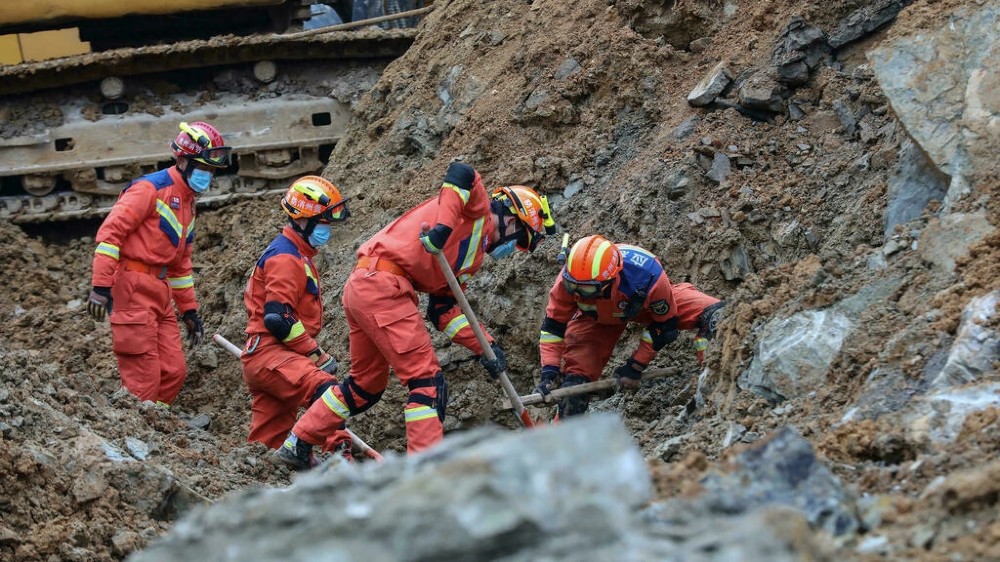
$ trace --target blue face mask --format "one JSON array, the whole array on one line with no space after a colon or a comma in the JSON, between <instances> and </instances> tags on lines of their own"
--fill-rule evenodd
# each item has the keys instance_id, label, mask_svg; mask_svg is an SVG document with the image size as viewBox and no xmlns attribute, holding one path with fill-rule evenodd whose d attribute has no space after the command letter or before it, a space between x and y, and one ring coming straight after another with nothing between
<instances>
[{"instance_id":1,"label":"blue face mask","mask_svg":"<svg viewBox=\"0 0 1000 562\"><path fill-rule=\"evenodd\" d=\"M517 240L512 239L492 250L489 254L493 259L498 260L508 257L513 254Z\"/></svg>"},{"instance_id":2,"label":"blue face mask","mask_svg":"<svg viewBox=\"0 0 1000 562\"><path fill-rule=\"evenodd\" d=\"M207 190L213 178L213 173L200 169L194 169L191 173L188 179L188 184L191 189L197 193L202 193Z\"/></svg>"},{"instance_id":3,"label":"blue face mask","mask_svg":"<svg viewBox=\"0 0 1000 562\"><path fill-rule=\"evenodd\" d=\"M313 232L309 235L308 241L311 246L317 248L325 244L329 241L331 234L331 228L329 224L317 224L314 228Z\"/></svg>"}]
</instances>

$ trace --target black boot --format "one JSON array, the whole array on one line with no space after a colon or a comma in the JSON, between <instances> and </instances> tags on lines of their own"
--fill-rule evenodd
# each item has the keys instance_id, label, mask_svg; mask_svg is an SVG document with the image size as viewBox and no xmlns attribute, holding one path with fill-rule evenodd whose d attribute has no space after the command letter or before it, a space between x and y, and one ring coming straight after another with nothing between
<instances>
[{"instance_id":1,"label":"black boot","mask_svg":"<svg viewBox=\"0 0 1000 562\"><path fill-rule=\"evenodd\" d=\"M290 432L288 437L280 448L273 453L274 458L283 464L297 471L307 470L316 466L316 462L312 452L312 445L298 438L295 434Z\"/></svg>"}]
</instances>

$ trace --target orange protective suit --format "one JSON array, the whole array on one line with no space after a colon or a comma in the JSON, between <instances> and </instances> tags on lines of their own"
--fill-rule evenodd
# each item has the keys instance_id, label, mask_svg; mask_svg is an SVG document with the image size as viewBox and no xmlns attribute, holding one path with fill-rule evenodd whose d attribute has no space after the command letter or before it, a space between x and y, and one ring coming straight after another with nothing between
<instances>
[{"instance_id":1,"label":"orange protective suit","mask_svg":"<svg viewBox=\"0 0 1000 562\"><path fill-rule=\"evenodd\" d=\"M481 268L485 251L495 235L489 200L478 172L471 188L467 191L445 182L437 198L424 202L385 227L358 249L359 260L344 289L342 300L350 330L351 373L340 385L328 389L299 420L293 429L295 435L311 444L323 443L332 432L342 429L347 418L362 412L378 401L387 385L390 367L410 391L404 413L409 453L428 448L442 439L448 388L418 308L418 291L431 294L429 315L437 328L478 355L482 353L468 320L458 307L434 256L426 251L418 238L423 224L442 224L453 230L441 250L461 284Z\"/></svg>"},{"instance_id":2,"label":"orange protective suit","mask_svg":"<svg viewBox=\"0 0 1000 562\"><path fill-rule=\"evenodd\" d=\"M645 325L655 322L663 324L668 323L675 329L680 320L674 289L655 255L639 247L623 244L616 244L623 257L623 269L612 284L610 298L584 299L565 290L560 274L550 291L545 320L540 334L539 347L542 366L555 366L568 375L576 375L591 381L597 380L610 357L617 342L629 322ZM648 364L656 355L650 333L646 329L632 358L642 365ZM629 303L637 291L643 291L645 296L637 301L633 317L626 317Z\"/></svg>"},{"instance_id":3,"label":"orange protective suit","mask_svg":"<svg viewBox=\"0 0 1000 562\"><path fill-rule=\"evenodd\" d=\"M186 367L174 304L181 313L197 309L192 273L191 250L194 234L195 196L175 166L142 177L132 182L122 193L98 231L96 238L98 243L93 261L92 286L111 287L113 309L110 318L113 345L123 386L141 399L171 404L179 393L186 376Z\"/></svg>"},{"instance_id":4,"label":"orange protective suit","mask_svg":"<svg viewBox=\"0 0 1000 562\"><path fill-rule=\"evenodd\" d=\"M246 287L244 297L248 317L247 340L241 357L244 379L252 396L251 423L248 442L260 442L273 449L279 448L295 422L299 407L309 407L327 387L337 384L336 378L318 368L308 356L320 348L314 339L321 330L323 311L318 271L312 259L318 252L288 225L270 244L256 263ZM283 342L277 339L264 325L265 302L286 304L297 322ZM329 449L350 438L345 432L335 432L325 448Z\"/></svg>"},{"instance_id":5,"label":"orange protective suit","mask_svg":"<svg viewBox=\"0 0 1000 562\"><path fill-rule=\"evenodd\" d=\"M703 293L690 283L680 283L673 285L674 296L678 312L680 330L699 330L699 336L708 337L707 333L702 333L706 327L699 323L699 318L706 309L721 302L719 299Z\"/></svg>"}]
</instances>

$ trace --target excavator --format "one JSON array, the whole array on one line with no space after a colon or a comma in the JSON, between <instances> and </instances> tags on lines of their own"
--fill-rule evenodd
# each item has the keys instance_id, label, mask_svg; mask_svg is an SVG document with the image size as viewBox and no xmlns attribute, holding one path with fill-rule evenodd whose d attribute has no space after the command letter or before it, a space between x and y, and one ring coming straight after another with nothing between
<instances>
[{"instance_id":1,"label":"excavator","mask_svg":"<svg viewBox=\"0 0 1000 562\"><path fill-rule=\"evenodd\" d=\"M412 0L359 0L322 3L311 0L130 0L5 0L0 3L0 220L21 224L104 217L131 179L172 164L169 144L180 121L211 121L233 148L232 163L198 204L214 206L282 192L293 177L321 171L351 118L352 104L373 85L387 64L405 52L415 37L418 16L430 9Z\"/></svg>"}]
</instances>

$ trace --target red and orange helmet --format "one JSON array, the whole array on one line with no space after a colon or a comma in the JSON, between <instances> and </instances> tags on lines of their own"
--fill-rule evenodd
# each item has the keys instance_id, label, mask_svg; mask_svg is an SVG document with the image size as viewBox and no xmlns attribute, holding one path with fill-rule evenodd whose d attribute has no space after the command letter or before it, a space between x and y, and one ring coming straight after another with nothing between
<instances>
[{"instance_id":1,"label":"red and orange helmet","mask_svg":"<svg viewBox=\"0 0 1000 562\"><path fill-rule=\"evenodd\" d=\"M516 246L519 251L532 252L546 235L555 234L555 225L546 197L537 193L533 188L517 185L514 186L494 188L491 198L501 202L525 225L525 239L519 240Z\"/></svg>"},{"instance_id":2,"label":"red and orange helmet","mask_svg":"<svg viewBox=\"0 0 1000 562\"><path fill-rule=\"evenodd\" d=\"M571 249L562 272L563 284L567 291L585 298L593 298L603 293L607 286L611 284L623 268L623 257L616 245L600 235L591 235L578 240Z\"/></svg>"},{"instance_id":3,"label":"red and orange helmet","mask_svg":"<svg viewBox=\"0 0 1000 562\"><path fill-rule=\"evenodd\" d=\"M322 177L309 175L295 180L283 196L281 200L281 206L285 213L293 219L316 219L322 222L337 222L345 220L349 215L345 200L335 185Z\"/></svg>"},{"instance_id":4,"label":"red and orange helmet","mask_svg":"<svg viewBox=\"0 0 1000 562\"><path fill-rule=\"evenodd\" d=\"M175 157L186 157L211 167L224 168L229 165L232 148L225 146L223 137L212 125L200 121L189 124L183 121L179 125L180 132L170 144Z\"/></svg>"}]
</instances>

